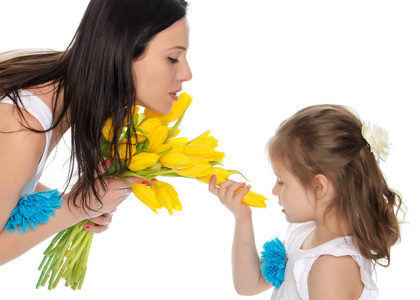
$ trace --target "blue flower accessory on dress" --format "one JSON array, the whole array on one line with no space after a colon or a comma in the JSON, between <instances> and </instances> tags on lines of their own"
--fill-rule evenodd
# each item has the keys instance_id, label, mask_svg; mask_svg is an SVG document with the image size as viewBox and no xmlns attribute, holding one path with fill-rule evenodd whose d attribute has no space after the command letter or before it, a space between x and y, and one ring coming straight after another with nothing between
<instances>
[{"instance_id":1,"label":"blue flower accessory on dress","mask_svg":"<svg viewBox=\"0 0 420 300\"><path fill-rule=\"evenodd\" d=\"M276 237L270 241L266 242L263 246L263 250L261 253L261 263L260 268L263 275L267 282L271 283L275 288L279 288L284 280L284 275L286 264L286 253L285 248L282 242Z\"/></svg>"},{"instance_id":2,"label":"blue flower accessory on dress","mask_svg":"<svg viewBox=\"0 0 420 300\"><path fill-rule=\"evenodd\" d=\"M34 230L41 223L47 223L50 217L51 216L55 216L54 210L61 207L62 201L62 195L56 189L54 190L43 191L30 194L21 198L12 213L4 228L11 233L18 227L18 235L26 231Z\"/></svg>"}]
</instances>

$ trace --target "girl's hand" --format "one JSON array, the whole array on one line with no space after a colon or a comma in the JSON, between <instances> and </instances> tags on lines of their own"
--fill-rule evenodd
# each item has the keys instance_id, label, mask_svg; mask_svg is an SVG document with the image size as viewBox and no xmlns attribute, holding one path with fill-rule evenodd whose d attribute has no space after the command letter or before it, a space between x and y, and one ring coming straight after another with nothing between
<instances>
[{"instance_id":1,"label":"girl's hand","mask_svg":"<svg viewBox=\"0 0 420 300\"><path fill-rule=\"evenodd\" d=\"M244 183L239 183L231 180L227 180L219 185L219 188L215 184L216 180L216 176L213 175L209 182L209 191L215 195L219 198L221 203L227 207L234 215L236 220L245 219L249 219L251 216L251 208L247 205L242 202L244 196L251 188L251 186ZM238 192L236 191L241 188L243 189Z\"/></svg>"}]
</instances>

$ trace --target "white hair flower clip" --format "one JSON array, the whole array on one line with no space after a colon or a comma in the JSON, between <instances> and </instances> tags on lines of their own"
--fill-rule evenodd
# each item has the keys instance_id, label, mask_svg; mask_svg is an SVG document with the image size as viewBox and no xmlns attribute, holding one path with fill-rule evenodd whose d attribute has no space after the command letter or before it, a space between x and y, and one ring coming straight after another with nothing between
<instances>
[{"instance_id":1,"label":"white hair flower clip","mask_svg":"<svg viewBox=\"0 0 420 300\"><path fill-rule=\"evenodd\" d=\"M375 125L371 126L369 121L369 123L362 122L362 135L369 145L371 151L375 157L377 161L381 160L385 162L390 150L388 141L389 139L389 135L387 130L382 128Z\"/></svg>"}]
</instances>

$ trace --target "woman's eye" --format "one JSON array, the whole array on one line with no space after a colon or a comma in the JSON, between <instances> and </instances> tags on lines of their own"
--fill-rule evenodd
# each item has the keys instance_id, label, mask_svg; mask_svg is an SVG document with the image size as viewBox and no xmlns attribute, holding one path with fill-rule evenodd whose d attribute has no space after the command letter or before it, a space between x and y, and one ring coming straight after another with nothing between
<instances>
[{"instance_id":1,"label":"woman's eye","mask_svg":"<svg viewBox=\"0 0 420 300\"><path fill-rule=\"evenodd\" d=\"M168 57L168 58L172 64L178 63L180 61L177 59L175 59L171 57Z\"/></svg>"}]
</instances>

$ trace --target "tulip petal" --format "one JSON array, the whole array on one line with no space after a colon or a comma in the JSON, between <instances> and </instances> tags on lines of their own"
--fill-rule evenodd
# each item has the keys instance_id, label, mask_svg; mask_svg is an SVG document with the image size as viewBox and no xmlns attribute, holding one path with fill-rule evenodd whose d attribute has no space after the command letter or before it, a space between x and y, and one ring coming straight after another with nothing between
<instances>
[{"instance_id":1,"label":"tulip petal","mask_svg":"<svg viewBox=\"0 0 420 300\"><path fill-rule=\"evenodd\" d=\"M247 205L249 206L261 208L265 208L266 206L265 202L264 201L268 200L268 199L261 195L251 191L248 191L243 198L242 202ZM236 194L241 190L243 189L241 188L234 193Z\"/></svg>"},{"instance_id":2,"label":"tulip petal","mask_svg":"<svg viewBox=\"0 0 420 300\"><path fill-rule=\"evenodd\" d=\"M217 185L218 185L227 180L231 173L227 170L219 167L213 167L210 174L206 176L200 177L196 177L197 180L204 183L208 184L211 177L214 175L217 177L216 184Z\"/></svg>"},{"instance_id":3,"label":"tulip petal","mask_svg":"<svg viewBox=\"0 0 420 300\"><path fill-rule=\"evenodd\" d=\"M211 165L207 163L208 164L196 164L188 168L178 169L174 172L182 176L189 177L201 177L209 175L211 173L212 167Z\"/></svg>"},{"instance_id":4,"label":"tulip petal","mask_svg":"<svg viewBox=\"0 0 420 300\"><path fill-rule=\"evenodd\" d=\"M145 204L156 213L157 213L157 209L162 208L162 206L158 200L157 199L156 191L153 190L147 186L139 183L135 184L133 184L132 189L135 196Z\"/></svg>"},{"instance_id":5,"label":"tulip petal","mask_svg":"<svg viewBox=\"0 0 420 300\"><path fill-rule=\"evenodd\" d=\"M163 155L162 156L159 161L164 166L170 168L177 168L175 167L181 168L185 168L190 167L193 165L191 160L185 154L174 151L169 151L169 152Z\"/></svg>"},{"instance_id":6,"label":"tulip petal","mask_svg":"<svg viewBox=\"0 0 420 300\"><path fill-rule=\"evenodd\" d=\"M131 159L131 161L128 167L130 170L135 171L140 171L152 166L156 164L156 163L159 159L159 155L155 153L153 153L141 152L141 153L134 155Z\"/></svg>"}]
</instances>

